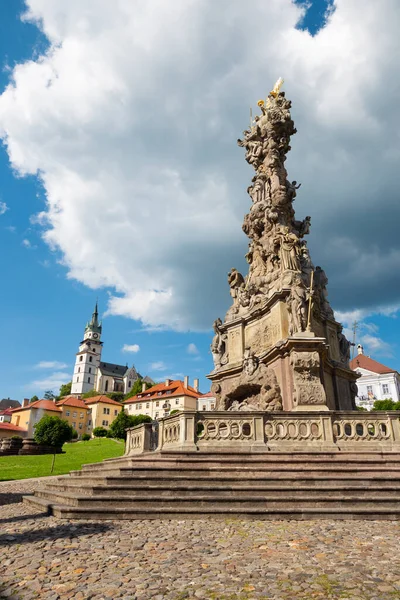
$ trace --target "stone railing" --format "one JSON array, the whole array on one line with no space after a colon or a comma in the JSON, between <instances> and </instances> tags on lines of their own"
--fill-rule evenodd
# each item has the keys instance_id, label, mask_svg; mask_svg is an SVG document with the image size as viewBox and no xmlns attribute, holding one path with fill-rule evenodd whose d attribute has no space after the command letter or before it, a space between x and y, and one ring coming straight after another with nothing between
<instances>
[{"instance_id":1,"label":"stone railing","mask_svg":"<svg viewBox=\"0 0 400 600\"><path fill-rule=\"evenodd\" d=\"M125 455L139 454L145 452L151 451L151 443L152 423L143 423L141 424L127 429L127 436L125 448Z\"/></svg>"},{"instance_id":2,"label":"stone railing","mask_svg":"<svg viewBox=\"0 0 400 600\"><path fill-rule=\"evenodd\" d=\"M159 422L158 451L251 451L309 451L316 450L325 451L400 450L400 428L398 412L373 412L369 413L357 412L277 412L273 413L253 412L236 412L226 411L201 413L185 411L163 419ZM150 450L149 442L144 441L145 430L141 431L140 426L128 430L127 447L129 454Z\"/></svg>"}]
</instances>

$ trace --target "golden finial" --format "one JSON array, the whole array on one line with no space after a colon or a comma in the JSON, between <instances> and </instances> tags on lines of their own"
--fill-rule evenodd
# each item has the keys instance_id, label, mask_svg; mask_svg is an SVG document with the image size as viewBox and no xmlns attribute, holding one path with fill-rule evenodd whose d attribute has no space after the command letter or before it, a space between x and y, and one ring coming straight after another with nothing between
<instances>
[{"instance_id":1,"label":"golden finial","mask_svg":"<svg viewBox=\"0 0 400 600\"><path fill-rule=\"evenodd\" d=\"M281 77L279 77L274 86L272 91L269 94L275 98L277 97L284 82L284 79Z\"/></svg>"}]
</instances>

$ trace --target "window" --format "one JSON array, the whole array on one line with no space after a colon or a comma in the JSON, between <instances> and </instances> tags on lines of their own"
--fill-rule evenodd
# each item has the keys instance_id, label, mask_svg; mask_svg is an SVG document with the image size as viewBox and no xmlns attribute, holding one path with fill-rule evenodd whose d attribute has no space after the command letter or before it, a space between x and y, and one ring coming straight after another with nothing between
<instances>
[{"instance_id":1,"label":"window","mask_svg":"<svg viewBox=\"0 0 400 600\"><path fill-rule=\"evenodd\" d=\"M77 376L77 382L79 382L79 376Z\"/></svg>"},{"instance_id":2,"label":"window","mask_svg":"<svg viewBox=\"0 0 400 600\"><path fill-rule=\"evenodd\" d=\"M133 382L129 381L128 384L128 388L131 388L131 383Z\"/></svg>"},{"instance_id":3,"label":"window","mask_svg":"<svg viewBox=\"0 0 400 600\"><path fill-rule=\"evenodd\" d=\"M211 403L210 410L214 410L215 408L215 406L216 405L212 404Z\"/></svg>"},{"instance_id":4,"label":"window","mask_svg":"<svg viewBox=\"0 0 400 600\"><path fill-rule=\"evenodd\" d=\"M88 370L89 374L91 373L91 368L90 366Z\"/></svg>"},{"instance_id":5,"label":"window","mask_svg":"<svg viewBox=\"0 0 400 600\"><path fill-rule=\"evenodd\" d=\"M139 404L138 407L138 409L141 409L142 408L142 404Z\"/></svg>"},{"instance_id":6,"label":"window","mask_svg":"<svg viewBox=\"0 0 400 600\"><path fill-rule=\"evenodd\" d=\"M78 374L80 371L80 367L78 367Z\"/></svg>"},{"instance_id":7,"label":"window","mask_svg":"<svg viewBox=\"0 0 400 600\"><path fill-rule=\"evenodd\" d=\"M89 356L89 362L92 362L92 356Z\"/></svg>"},{"instance_id":8,"label":"window","mask_svg":"<svg viewBox=\"0 0 400 600\"><path fill-rule=\"evenodd\" d=\"M88 383L90 383L90 377L88 377Z\"/></svg>"},{"instance_id":9,"label":"window","mask_svg":"<svg viewBox=\"0 0 400 600\"><path fill-rule=\"evenodd\" d=\"M73 429L74 428L76 428L76 422L72 422Z\"/></svg>"},{"instance_id":10,"label":"window","mask_svg":"<svg viewBox=\"0 0 400 600\"><path fill-rule=\"evenodd\" d=\"M206 405L203 405L202 408L203 411L207 410L206 409Z\"/></svg>"},{"instance_id":11,"label":"window","mask_svg":"<svg viewBox=\"0 0 400 600\"><path fill-rule=\"evenodd\" d=\"M83 419L84 417L84 413L81 412L80 415L80 419Z\"/></svg>"},{"instance_id":12,"label":"window","mask_svg":"<svg viewBox=\"0 0 400 600\"><path fill-rule=\"evenodd\" d=\"M89 428L91 426L92 422L90 419L87 424Z\"/></svg>"},{"instance_id":13,"label":"window","mask_svg":"<svg viewBox=\"0 0 400 600\"><path fill-rule=\"evenodd\" d=\"M176 405L179 405L180 403L180 399L177 399L175 402Z\"/></svg>"},{"instance_id":14,"label":"window","mask_svg":"<svg viewBox=\"0 0 400 600\"><path fill-rule=\"evenodd\" d=\"M163 392L161 391L159 391L158 394L158 396L161 396Z\"/></svg>"},{"instance_id":15,"label":"window","mask_svg":"<svg viewBox=\"0 0 400 600\"><path fill-rule=\"evenodd\" d=\"M75 410L72 415L73 418L76 418L77 414L77 413Z\"/></svg>"},{"instance_id":16,"label":"window","mask_svg":"<svg viewBox=\"0 0 400 600\"><path fill-rule=\"evenodd\" d=\"M108 408L103 408L103 414L109 415L110 413L110 409Z\"/></svg>"},{"instance_id":17,"label":"window","mask_svg":"<svg viewBox=\"0 0 400 600\"><path fill-rule=\"evenodd\" d=\"M368 394L372 394L373 390L372 386L367 386L367 392Z\"/></svg>"},{"instance_id":18,"label":"window","mask_svg":"<svg viewBox=\"0 0 400 600\"><path fill-rule=\"evenodd\" d=\"M83 359L83 357L81 354L80 356L80 361L84 360Z\"/></svg>"},{"instance_id":19,"label":"window","mask_svg":"<svg viewBox=\"0 0 400 600\"><path fill-rule=\"evenodd\" d=\"M159 416L159 412L156 412L155 414L155 418L158 418Z\"/></svg>"},{"instance_id":20,"label":"window","mask_svg":"<svg viewBox=\"0 0 400 600\"><path fill-rule=\"evenodd\" d=\"M147 402L146 405L147 410L150 406L150 403Z\"/></svg>"},{"instance_id":21,"label":"window","mask_svg":"<svg viewBox=\"0 0 400 600\"><path fill-rule=\"evenodd\" d=\"M140 398L143 396L139 395L136 397Z\"/></svg>"},{"instance_id":22,"label":"window","mask_svg":"<svg viewBox=\"0 0 400 600\"><path fill-rule=\"evenodd\" d=\"M116 409L115 408L114 413L115 416L118 415L118 410Z\"/></svg>"},{"instance_id":23,"label":"window","mask_svg":"<svg viewBox=\"0 0 400 600\"><path fill-rule=\"evenodd\" d=\"M79 423L79 429L82 429L83 425L82 423Z\"/></svg>"},{"instance_id":24,"label":"window","mask_svg":"<svg viewBox=\"0 0 400 600\"><path fill-rule=\"evenodd\" d=\"M172 392L172 390L168 390L167 389L166 394L171 394Z\"/></svg>"},{"instance_id":25,"label":"window","mask_svg":"<svg viewBox=\"0 0 400 600\"><path fill-rule=\"evenodd\" d=\"M108 426L108 420L103 420L102 423L103 426Z\"/></svg>"},{"instance_id":26,"label":"window","mask_svg":"<svg viewBox=\"0 0 400 600\"><path fill-rule=\"evenodd\" d=\"M108 390L108 384L109 384L108 380L106 380L105 385L105 392L109 391Z\"/></svg>"},{"instance_id":27,"label":"window","mask_svg":"<svg viewBox=\"0 0 400 600\"><path fill-rule=\"evenodd\" d=\"M159 401L155 401L157 402L155 403L156 407L159 407Z\"/></svg>"},{"instance_id":28,"label":"window","mask_svg":"<svg viewBox=\"0 0 400 600\"><path fill-rule=\"evenodd\" d=\"M383 392L384 394L388 394L389 392L389 386L387 384L383 384Z\"/></svg>"},{"instance_id":29,"label":"window","mask_svg":"<svg viewBox=\"0 0 400 600\"><path fill-rule=\"evenodd\" d=\"M66 416L70 416L70 411L66 411Z\"/></svg>"}]
</instances>

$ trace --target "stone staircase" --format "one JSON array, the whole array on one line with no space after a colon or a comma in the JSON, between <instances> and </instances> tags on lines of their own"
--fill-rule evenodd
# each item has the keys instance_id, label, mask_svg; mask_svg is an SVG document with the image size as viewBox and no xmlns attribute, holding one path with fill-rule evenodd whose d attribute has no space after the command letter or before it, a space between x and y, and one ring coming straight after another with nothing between
<instances>
[{"instance_id":1,"label":"stone staircase","mask_svg":"<svg viewBox=\"0 0 400 600\"><path fill-rule=\"evenodd\" d=\"M230 517L264 519L400 519L400 452L371 452L355 453L333 452L238 454L210 453L155 452L134 456L107 460L102 463L83 466L82 471L75 471L43 485L33 496L24 496L24 502L43 509L57 517L71 519L146 519L223 518Z\"/></svg>"}]
</instances>

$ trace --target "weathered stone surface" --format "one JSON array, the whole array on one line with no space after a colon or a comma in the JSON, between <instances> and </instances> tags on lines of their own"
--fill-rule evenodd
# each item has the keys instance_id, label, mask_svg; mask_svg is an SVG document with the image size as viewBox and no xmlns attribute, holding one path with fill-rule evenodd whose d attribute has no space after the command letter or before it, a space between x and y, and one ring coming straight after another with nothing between
<instances>
[{"instance_id":1,"label":"weathered stone surface","mask_svg":"<svg viewBox=\"0 0 400 600\"><path fill-rule=\"evenodd\" d=\"M302 220L296 220L293 203L301 184L288 180L285 164L287 153L290 149L290 138L296 131L290 112L291 103L280 89L283 81L279 80L266 100L258 103L262 114L257 116L237 143L246 150L246 160L256 171L248 191L252 205L244 219L243 230L250 240L246 258L250 269L245 277L233 267L227 276L232 302L223 322L218 318L214 323L215 335L211 347L215 369L208 377L212 380L218 410L262 405L263 378L261 374L256 388L246 369L246 359L250 353L268 368L264 372L266 379L271 379L271 369L275 375L280 392L279 400L264 407L266 411L283 410L355 410L354 400L356 375L349 369L350 345L334 315L329 303L327 290L328 278L320 266L314 267L304 238L310 231L311 217L307 216ZM284 342L292 338L299 341L295 350L296 360L287 360L288 354ZM308 371L309 379L304 379L305 371L296 369L296 365L309 361L311 354L314 358Z\"/></svg>"},{"instance_id":2,"label":"weathered stone surface","mask_svg":"<svg viewBox=\"0 0 400 600\"><path fill-rule=\"evenodd\" d=\"M14 600L41 599L49 600L80 599L102 600L120 598L135 600L165 599L250 600L256 599L281 600L311 599L392 600L400 596L400 560L398 553L400 522L382 521L331 521L283 522L247 521L227 519L210 523L206 520L147 521L63 522L34 512L32 508L17 503L3 506L1 512L0 557L2 586L0 596ZM1 497L33 491L39 482L32 480L0 484ZM6 540L5 536L13 536L16 540Z\"/></svg>"}]
</instances>

